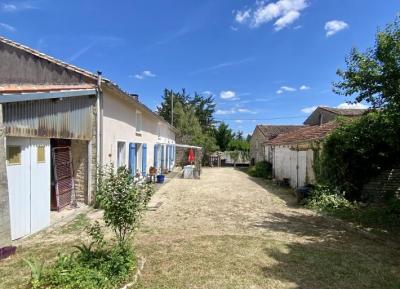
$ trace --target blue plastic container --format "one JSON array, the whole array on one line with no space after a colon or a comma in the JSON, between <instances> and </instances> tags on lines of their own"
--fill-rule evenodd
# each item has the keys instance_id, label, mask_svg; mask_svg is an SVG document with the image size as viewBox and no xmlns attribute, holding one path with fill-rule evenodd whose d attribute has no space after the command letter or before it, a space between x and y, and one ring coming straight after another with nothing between
<instances>
[{"instance_id":1,"label":"blue plastic container","mask_svg":"<svg viewBox=\"0 0 400 289\"><path fill-rule=\"evenodd\" d=\"M157 183L164 183L165 177L164 175L157 175Z\"/></svg>"}]
</instances>

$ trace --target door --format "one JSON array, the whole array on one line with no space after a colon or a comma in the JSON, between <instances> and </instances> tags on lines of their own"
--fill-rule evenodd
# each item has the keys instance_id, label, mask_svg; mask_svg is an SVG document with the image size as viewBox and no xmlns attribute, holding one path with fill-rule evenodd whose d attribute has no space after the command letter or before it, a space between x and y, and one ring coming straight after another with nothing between
<instances>
[{"instance_id":1,"label":"door","mask_svg":"<svg viewBox=\"0 0 400 289\"><path fill-rule=\"evenodd\" d=\"M14 240L30 234L30 206L31 208L30 199L30 142L29 138L17 138L7 137L6 141L7 161L7 172L9 196L10 210L11 234L12 240Z\"/></svg>"},{"instance_id":2,"label":"door","mask_svg":"<svg viewBox=\"0 0 400 289\"><path fill-rule=\"evenodd\" d=\"M297 186L300 187L304 186L306 182L306 175L307 157L307 152L305 151L298 151L298 181Z\"/></svg>"},{"instance_id":3,"label":"door","mask_svg":"<svg viewBox=\"0 0 400 289\"><path fill-rule=\"evenodd\" d=\"M32 138L30 146L31 160L31 189L30 187L31 195L31 234L36 232L50 225L50 198L51 178L50 173L51 169L50 164L50 139L36 139Z\"/></svg>"},{"instance_id":4,"label":"door","mask_svg":"<svg viewBox=\"0 0 400 289\"><path fill-rule=\"evenodd\" d=\"M6 144L7 148L7 165L8 185L10 200L11 233L13 241L14 240L38 231L50 225L50 189L51 185L50 172L50 143L49 139L41 139L19 138L7 137Z\"/></svg>"}]
</instances>

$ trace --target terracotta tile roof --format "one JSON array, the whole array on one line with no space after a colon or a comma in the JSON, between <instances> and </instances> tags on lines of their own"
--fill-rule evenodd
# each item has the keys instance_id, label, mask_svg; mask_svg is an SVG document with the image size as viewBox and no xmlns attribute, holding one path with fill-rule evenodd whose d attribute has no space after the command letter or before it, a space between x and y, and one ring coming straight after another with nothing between
<instances>
[{"instance_id":1,"label":"terracotta tile roof","mask_svg":"<svg viewBox=\"0 0 400 289\"><path fill-rule=\"evenodd\" d=\"M266 142L267 144L276 145L281 145L299 143L322 139L330 132L338 126L337 122L333 121L322 125L310 126L303 127L291 132L286 133L278 135L277 137L271 140Z\"/></svg>"},{"instance_id":2,"label":"terracotta tile roof","mask_svg":"<svg viewBox=\"0 0 400 289\"><path fill-rule=\"evenodd\" d=\"M367 109L346 109L327 107L322 106L318 108L320 108L330 112L334 113L338 115L345 116L359 116L363 114L366 110Z\"/></svg>"},{"instance_id":3,"label":"terracotta tile roof","mask_svg":"<svg viewBox=\"0 0 400 289\"><path fill-rule=\"evenodd\" d=\"M267 141L274 138L280 134L285 133L296 130L305 126L302 125L257 125L256 127L261 131Z\"/></svg>"},{"instance_id":4,"label":"terracotta tile roof","mask_svg":"<svg viewBox=\"0 0 400 289\"><path fill-rule=\"evenodd\" d=\"M0 93L4 94L11 93L17 93L38 92L43 92L73 90L93 89L97 87L96 86L91 84L81 84L77 85L0 85Z\"/></svg>"}]
</instances>

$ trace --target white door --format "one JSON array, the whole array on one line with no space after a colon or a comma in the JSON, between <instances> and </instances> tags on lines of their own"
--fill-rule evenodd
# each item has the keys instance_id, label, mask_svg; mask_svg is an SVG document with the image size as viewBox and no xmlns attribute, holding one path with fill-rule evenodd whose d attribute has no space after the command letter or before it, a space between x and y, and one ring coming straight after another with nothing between
<instances>
[{"instance_id":1,"label":"white door","mask_svg":"<svg viewBox=\"0 0 400 289\"><path fill-rule=\"evenodd\" d=\"M298 151L298 182L297 186L300 187L304 186L306 182L306 168L307 164L306 157L307 152L305 151Z\"/></svg>"},{"instance_id":2,"label":"white door","mask_svg":"<svg viewBox=\"0 0 400 289\"><path fill-rule=\"evenodd\" d=\"M7 172L9 196L10 208L11 236L13 240L30 234L30 142L29 138L15 138L7 137L6 141L7 161Z\"/></svg>"},{"instance_id":3,"label":"white door","mask_svg":"<svg viewBox=\"0 0 400 289\"><path fill-rule=\"evenodd\" d=\"M11 230L11 235L13 240L17 239L35 232L49 225L50 223L50 143L48 139L35 139L25 138L7 137L6 141L7 151L7 172L9 196L10 208Z\"/></svg>"},{"instance_id":4,"label":"white door","mask_svg":"<svg viewBox=\"0 0 400 289\"><path fill-rule=\"evenodd\" d=\"M50 166L50 139L35 139L31 138L31 159L31 208L31 234L36 232L50 225L50 196L51 178L50 173L51 169Z\"/></svg>"}]
</instances>

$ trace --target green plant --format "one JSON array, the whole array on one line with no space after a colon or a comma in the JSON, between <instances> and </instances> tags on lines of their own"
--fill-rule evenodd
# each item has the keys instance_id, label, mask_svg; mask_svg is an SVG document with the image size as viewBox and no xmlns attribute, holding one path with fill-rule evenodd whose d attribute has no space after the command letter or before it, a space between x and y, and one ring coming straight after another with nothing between
<instances>
[{"instance_id":1,"label":"green plant","mask_svg":"<svg viewBox=\"0 0 400 289\"><path fill-rule=\"evenodd\" d=\"M45 261L42 261L40 264L39 261L35 259L31 260L27 259L23 259L25 263L27 263L31 271L31 281L33 286L37 286L36 285L39 281L41 279Z\"/></svg>"},{"instance_id":2,"label":"green plant","mask_svg":"<svg viewBox=\"0 0 400 289\"><path fill-rule=\"evenodd\" d=\"M104 219L106 226L109 226L114 232L117 239L118 243L125 243L130 234L137 228L140 217L145 209L153 191L147 187L140 187L134 183L131 175L128 169L124 167L116 169L111 165L103 168L102 178L98 184L97 199L101 208L104 209Z\"/></svg>"},{"instance_id":3,"label":"green plant","mask_svg":"<svg viewBox=\"0 0 400 289\"><path fill-rule=\"evenodd\" d=\"M249 167L248 171L247 171L250 176L254 177L267 178L271 178L272 174L272 164L266 161L260 161L262 162L258 162L253 166Z\"/></svg>"},{"instance_id":4,"label":"green plant","mask_svg":"<svg viewBox=\"0 0 400 289\"><path fill-rule=\"evenodd\" d=\"M314 189L311 192L310 196L306 200L306 207L320 211L332 212L336 212L345 209L354 209L355 205L346 199L343 194L332 188L328 186L324 185L316 185Z\"/></svg>"},{"instance_id":5,"label":"green plant","mask_svg":"<svg viewBox=\"0 0 400 289\"><path fill-rule=\"evenodd\" d=\"M364 198L361 193L364 185L373 177L388 169L392 168L400 163L400 144L397 139L400 139L400 126L393 120L391 115L385 111L379 111L375 112L371 112L353 121L341 121L340 126L327 136L323 144L316 168L317 175L320 182L326 183L342 192L346 192L346 197L352 200L359 200Z\"/></svg>"}]
</instances>

